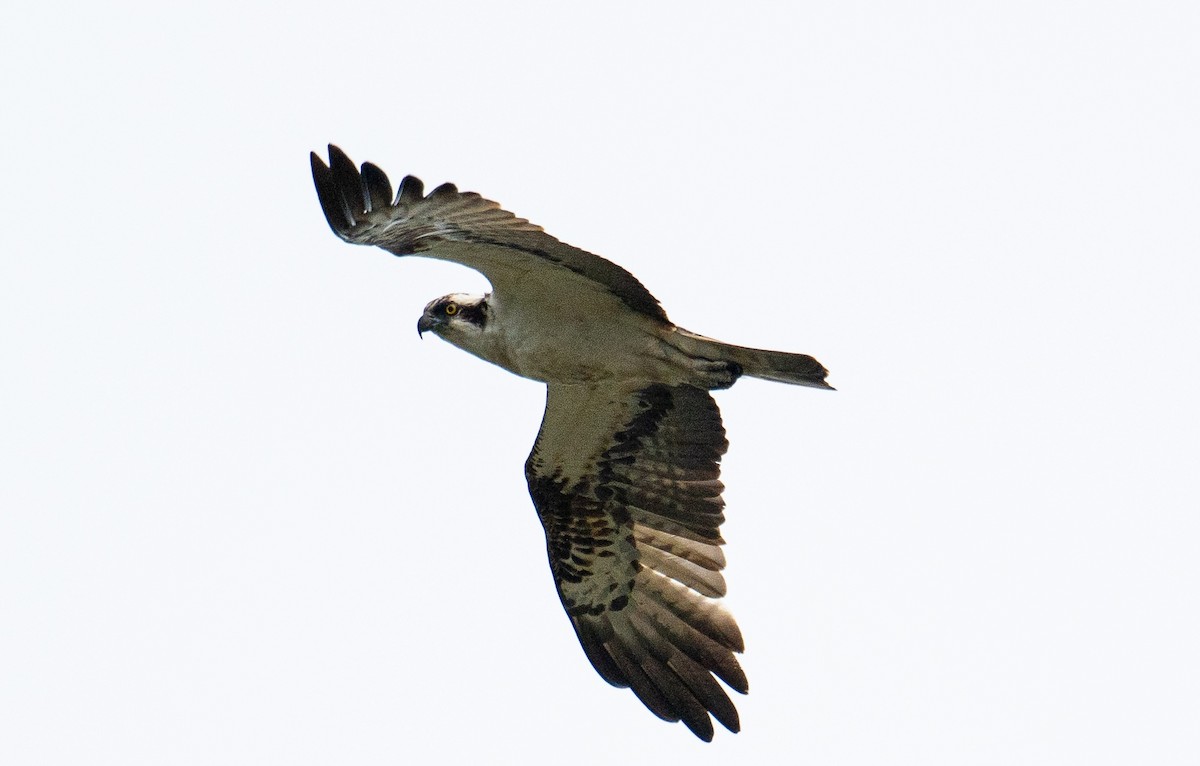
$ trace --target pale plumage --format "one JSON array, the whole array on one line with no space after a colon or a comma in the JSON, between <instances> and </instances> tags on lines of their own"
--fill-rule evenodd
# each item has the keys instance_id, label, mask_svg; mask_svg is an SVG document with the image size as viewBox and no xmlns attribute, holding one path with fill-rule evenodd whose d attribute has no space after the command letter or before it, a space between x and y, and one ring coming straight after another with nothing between
<instances>
[{"instance_id":1,"label":"pale plumage","mask_svg":"<svg viewBox=\"0 0 1200 766\"><path fill-rule=\"evenodd\" d=\"M328 167L314 152L310 160L323 211L333 231L348 242L379 246L397 255L417 255L462 263L482 272L494 289L484 296L451 294L428 304L417 327L516 374L547 383L547 402L541 430L525 467L530 494L545 529L550 566L561 600L589 660L606 681L630 688L651 711L667 720L681 720L701 739L713 738L712 717L734 732L740 729L737 712L717 677L742 694L749 686L734 654L743 650L741 631L717 600L725 594L720 529L724 514L718 462L728 446L718 410L708 390L730 387L741 374L825 389L826 370L810 356L732 346L675 327L647 289L622 267L561 242L482 197L444 183L425 196L420 180L406 176L395 195L387 176L371 163L357 168L342 151L331 145Z\"/></svg>"}]
</instances>

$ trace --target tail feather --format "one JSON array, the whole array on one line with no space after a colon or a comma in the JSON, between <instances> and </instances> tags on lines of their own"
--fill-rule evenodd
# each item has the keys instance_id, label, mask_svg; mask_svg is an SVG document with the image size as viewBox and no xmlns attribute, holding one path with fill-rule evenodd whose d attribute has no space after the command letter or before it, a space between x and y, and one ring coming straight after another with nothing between
<instances>
[{"instance_id":1,"label":"tail feather","mask_svg":"<svg viewBox=\"0 0 1200 766\"><path fill-rule=\"evenodd\" d=\"M783 383L828 389L833 389L825 380L829 372L816 359L808 355L732 346L725 346L734 361L741 366L744 375Z\"/></svg>"},{"instance_id":2,"label":"tail feather","mask_svg":"<svg viewBox=\"0 0 1200 766\"><path fill-rule=\"evenodd\" d=\"M740 367L743 375L784 383L833 390L825 380L829 371L814 358L809 355L743 347L725 343L677 328L676 333L682 349L691 354L734 363Z\"/></svg>"}]
</instances>

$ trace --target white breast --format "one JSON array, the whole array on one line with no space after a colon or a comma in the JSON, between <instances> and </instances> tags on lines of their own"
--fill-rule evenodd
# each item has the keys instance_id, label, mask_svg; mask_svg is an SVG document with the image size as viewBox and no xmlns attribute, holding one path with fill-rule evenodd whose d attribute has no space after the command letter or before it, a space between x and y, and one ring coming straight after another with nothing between
<instances>
[{"instance_id":1,"label":"white breast","mask_svg":"<svg viewBox=\"0 0 1200 766\"><path fill-rule=\"evenodd\" d=\"M544 382L580 383L611 379L658 380L666 373L658 368L660 337L667 328L654 320L629 308L608 292L598 288L584 295L574 294L570 302L555 300L553 296L543 295L539 301L520 300L507 302L493 295L489 305L489 329L498 334L507 350L513 373Z\"/></svg>"}]
</instances>

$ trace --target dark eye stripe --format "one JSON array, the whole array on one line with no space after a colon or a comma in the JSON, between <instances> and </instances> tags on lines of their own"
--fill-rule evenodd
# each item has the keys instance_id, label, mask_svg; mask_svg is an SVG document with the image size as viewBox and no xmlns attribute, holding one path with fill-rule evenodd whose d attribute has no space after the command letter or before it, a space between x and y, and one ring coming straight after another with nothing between
<instances>
[{"instance_id":1,"label":"dark eye stripe","mask_svg":"<svg viewBox=\"0 0 1200 766\"><path fill-rule=\"evenodd\" d=\"M461 305L457 307L456 318L462 320L469 322L477 326L482 329L486 323L487 313L485 304L477 305Z\"/></svg>"}]
</instances>

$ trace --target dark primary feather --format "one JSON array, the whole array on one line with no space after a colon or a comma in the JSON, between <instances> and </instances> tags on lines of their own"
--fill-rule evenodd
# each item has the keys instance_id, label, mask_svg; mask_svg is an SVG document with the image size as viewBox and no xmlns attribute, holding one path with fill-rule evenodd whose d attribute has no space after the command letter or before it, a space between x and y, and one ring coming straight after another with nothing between
<instances>
[{"instance_id":1,"label":"dark primary feather","mask_svg":"<svg viewBox=\"0 0 1200 766\"><path fill-rule=\"evenodd\" d=\"M541 267L560 268L604 287L630 308L664 322L670 321L654 296L628 271L605 259L557 240L535 225L500 208L498 204L471 192L461 192L452 184L443 184L424 197L422 182L411 176L404 178L394 199L386 173L368 162L359 170L344 152L330 144L328 166L315 152L309 155L318 198L332 231L344 240L358 244L377 245L397 255L421 254L453 260L482 271L497 288L495 274L488 274L488 265L531 258ZM477 246L474 253L464 253L461 249L439 248L439 243L459 243Z\"/></svg>"},{"instance_id":2,"label":"dark primary feather","mask_svg":"<svg viewBox=\"0 0 1200 766\"><path fill-rule=\"evenodd\" d=\"M384 209L393 203L392 189L389 179L381 169L370 163L363 163L361 170L363 195L367 203L366 212Z\"/></svg>"},{"instance_id":3,"label":"dark primary feather","mask_svg":"<svg viewBox=\"0 0 1200 766\"><path fill-rule=\"evenodd\" d=\"M718 461L728 446L718 410L709 393L695 387L654 385L626 394L628 416L598 457L588 475L569 484L552 455L555 442L571 436L547 432L547 423L569 423L571 414L591 418L595 413L552 413L552 409L581 401L549 391L546 420L525 468L531 495L545 529L551 569L562 601L589 661L608 682L631 689L652 712L667 720L681 720L700 738L710 741L714 733L710 715L734 732L740 728L736 709L714 675L739 692L747 692L748 682L733 653L743 651L742 637L732 617L713 600L725 594L719 526L723 520Z\"/></svg>"}]
</instances>

